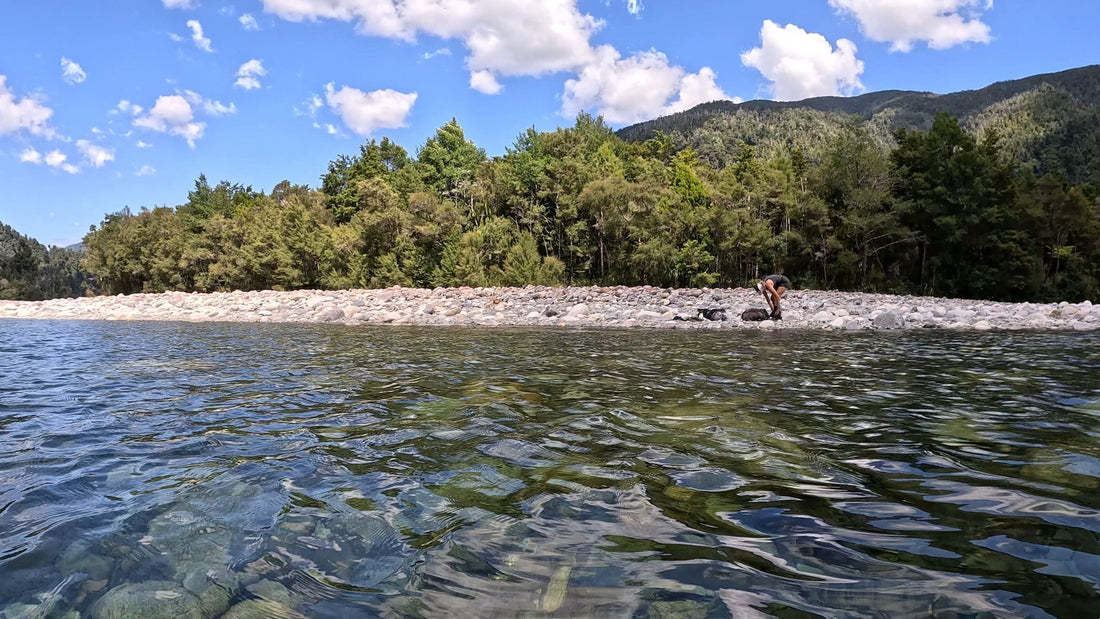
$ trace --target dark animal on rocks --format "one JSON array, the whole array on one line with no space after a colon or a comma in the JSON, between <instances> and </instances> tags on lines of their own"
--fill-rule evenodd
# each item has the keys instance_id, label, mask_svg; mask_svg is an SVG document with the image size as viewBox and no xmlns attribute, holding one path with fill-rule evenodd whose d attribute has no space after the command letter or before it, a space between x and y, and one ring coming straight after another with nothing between
<instances>
[{"instance_id":1,"label":"dark animal on rocks","mask_svg":"<svg viewBox=\"0 0 1100 619\"><path fill-rule=\"evenodd\" d=\"M725 321L727 317L724 309L720 308L698 308L699 314L705 319L709 321Z\"/></svg>"}]
</instances>

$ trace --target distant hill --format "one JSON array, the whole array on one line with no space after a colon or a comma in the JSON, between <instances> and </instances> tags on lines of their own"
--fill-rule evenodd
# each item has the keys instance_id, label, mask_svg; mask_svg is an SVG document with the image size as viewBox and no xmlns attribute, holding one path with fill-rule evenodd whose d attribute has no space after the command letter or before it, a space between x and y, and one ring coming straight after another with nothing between
<instances>
[{"instance_id":1,"label":"distant hill","mask_svg":"<svg viewBox=\"0 0 1100 619\"><path fill-rule=\"evenodd\" d=\"M930 127L935 114L944 110L959 119L965 127L980 134L995 128L1015 155L1041 173L1060 169L1072 183L1100 182L1100 64L1076 69L997 83L981 89L948 94L907 91L880 91L853 97L820 97L795 102L751 101L738 104L724 100L703 104L683 112L626 127L616 132L624 141L642 142L661 132L670 136L677 148L694 147L704 159L721 168L730 162L742 142L756 146L759 151L785 153L799 147L811 158L850 122L863 123L886 147L893 144L892 132L900 128L925 130Z\"/></svg>"}]
</instances>

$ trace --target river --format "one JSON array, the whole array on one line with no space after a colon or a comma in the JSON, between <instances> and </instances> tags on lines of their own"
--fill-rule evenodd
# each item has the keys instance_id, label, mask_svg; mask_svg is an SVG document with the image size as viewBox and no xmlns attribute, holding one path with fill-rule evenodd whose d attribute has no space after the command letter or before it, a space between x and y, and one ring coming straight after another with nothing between
<instances>
[{"instance_id":1,"label":"river","mask_svg":"<svg viewBox=\"0 0 1100 619\"><path fill-rule=\"evenodd\" d=\"M0 325L0 611L42 617L610 617L1082 617L1100 610L1100 333L827 332L727 332L44 321L1 320Z\"/></svg>"}]
</instances>

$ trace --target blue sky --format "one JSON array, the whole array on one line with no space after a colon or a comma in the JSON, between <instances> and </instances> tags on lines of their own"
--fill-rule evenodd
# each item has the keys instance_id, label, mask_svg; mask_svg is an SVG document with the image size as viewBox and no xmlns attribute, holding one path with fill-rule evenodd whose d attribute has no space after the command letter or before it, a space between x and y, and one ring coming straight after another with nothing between
<instances>
[{"instance_id":1,"label":"blue sky","mask_svg":"<svg viewBox=\"0 0 1100 619\"><path fill-rule=\"evenodd\" d=\"M1100 3L1061 0L1011 2L980 0L416 0L37 0L3 3L0 14L0 221L47 244L66 245L76 242L109 211L181 204L200 173L267 191L283 179L316 187L330 160L354 152L365 139L388 136L413 154L438 127L455 117L472 140L492 155L501 155L528 126L542 131L570 125L579 110L602 114L615 128L716 99L796 99L894 89L951 92L1100 62L1094 27L1100 23Z\"/></svg>"}]
</instances>

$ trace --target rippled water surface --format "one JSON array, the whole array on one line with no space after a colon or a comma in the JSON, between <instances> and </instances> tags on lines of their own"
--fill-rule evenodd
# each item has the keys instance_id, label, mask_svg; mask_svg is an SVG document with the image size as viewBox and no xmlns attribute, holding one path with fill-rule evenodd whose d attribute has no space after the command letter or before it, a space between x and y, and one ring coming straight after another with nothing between
<instances>
[{"instance_id":1,"label":"rippled water surface","mask_svg":"<svg viewBox=\"0 0 1100 619\"><path fill-rule=\"evenodd\" d=\"M1100 335L1037 333L987 334L931 332L855 334L367 328L276 325L0 321L0 609L10 617L476 617L926 617L1094 617L1100 614Z\"/></svg>"}]
</instances>

